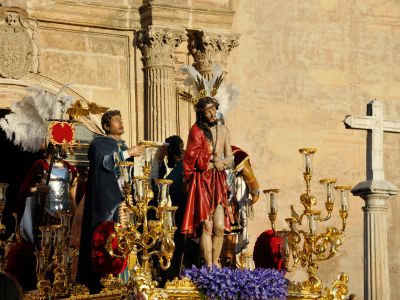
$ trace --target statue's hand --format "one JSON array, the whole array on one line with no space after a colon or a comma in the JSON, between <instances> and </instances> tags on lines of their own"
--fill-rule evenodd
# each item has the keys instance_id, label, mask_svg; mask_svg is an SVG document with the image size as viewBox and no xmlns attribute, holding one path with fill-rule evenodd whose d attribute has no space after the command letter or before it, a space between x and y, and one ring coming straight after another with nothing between
<instances>
[{"instance_id":1,"label":"statue's hand","mask_svg":"<svg viewBox=\"0 0 400 300\"><path fill-rule=\"evenodd\" d=\"M250 192L251 196L251 202L250 200L249 205L253 205L258 201L260 192L259 190L254 190L256 191L251 190Z\"/></svg>"},{"instance_id":2,"label":"statue's hand","mask_svg":"<svg viewBox=\"0 0 400 300\"><path fill-rule=\"evenodd\" d=\"M129 156L134 157L136 157L142 155L142 154L144 150L144 146L135 146L128 149Z\"/></svg>"},{"instance_id":3,"label":"statue's hand","mask_svg":"<svg viewBox=\"0 0 400 300\"><path fill-rule=\"evenodd\" d=\"M219 171L223 171L225 170L225 166L222 160L218 159L219 160L214 161L214 167Z\"/></svg>"},{"instance_id":4,"label":"statue's hand","mask_svg":"<svg viewBox=\"0 0 400 300\"><path fill-rule=\"evenodd\" d=\"M37 191L37 192L45 194L48 194L50 191L50 187L47 185L43 183L42 183L38 185L36 189Z\"/></svg>"}]
</instances>

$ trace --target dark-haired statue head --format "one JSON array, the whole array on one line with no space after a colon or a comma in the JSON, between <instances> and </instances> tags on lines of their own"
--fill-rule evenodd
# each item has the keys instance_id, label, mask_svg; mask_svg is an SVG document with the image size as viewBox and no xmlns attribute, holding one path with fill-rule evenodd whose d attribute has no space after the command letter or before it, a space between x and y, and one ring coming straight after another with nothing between
<instances>
[{"instance_id":1,"label":"dark-haired statue head","mask_svg":"<svg viewBox=\"0 0 400 300\"><path fill-rule=\"evenodd\" d=\"M174 135L167 138L166 138L165 142L168 143L167 152L167 164L169 168L173 168L177 162L181 160L183 158L184 152L183 147L184 149L184 144L182 139L178 136Z\"/></svg>"},{"instance_id":2,"label":"dark-haired statue head","mask_svg":"<svg viewBox=\"0 0 400 300\"><path fill-rule=\"evenodd\" d=\"M102 129L104 130L107 135L122 135L124 132L124 130L121 116L121 112L118 110L109 110L102 115L101 122Z\"/></svg>"},{"instance_id":3,"label":"dark-haired statue head","mask_svg":"<svg viewBox=\"0 0 400 300\"><path fill-rule=\"evenodd\" d=\"M202 97L197 103L194 107L196 111L196 125L203 130L205 135L208 140L212 141L212 136L209 128L218 124L217 111L219 104L214 98L210 97Z\"/></svg>"}]
</instances>

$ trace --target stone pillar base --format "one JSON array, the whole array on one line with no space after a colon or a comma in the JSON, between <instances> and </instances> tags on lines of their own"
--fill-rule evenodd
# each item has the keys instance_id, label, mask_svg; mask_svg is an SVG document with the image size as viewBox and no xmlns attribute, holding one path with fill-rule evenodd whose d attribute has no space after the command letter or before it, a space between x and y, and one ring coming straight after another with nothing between
<instances>
[{"instance_id":1,"label":"stone pillar base","mask_svg":"<svg viewBox=\"0 0 400 300\"><path fill-rule=\"evenodd\" d=\"M391 195L396 195L399 189L391 182L383 180L370 180L360 183L355 186L352 191L353 195L362 197L365 202L363 209L364 213L364 300L390 300L390 294L388 258L387 225L387 201Z\"/></svg>"}]
</instances>

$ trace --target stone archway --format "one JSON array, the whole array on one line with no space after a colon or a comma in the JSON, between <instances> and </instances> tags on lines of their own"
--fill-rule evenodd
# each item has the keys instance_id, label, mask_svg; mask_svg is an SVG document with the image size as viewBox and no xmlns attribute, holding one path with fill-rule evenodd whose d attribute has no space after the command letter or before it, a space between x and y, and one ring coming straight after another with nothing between
<instances>
[{"instance_id":1,"label":"stone archway","mask_svg":"<svg viewBox=\"0 0 400 300\"><path fill-rule=\"evenodd\" d=\"M8 79L0 78L0 108L4 109L9 108L11 104L21 99L26 95L27 95L26 88L30 86L38 86L42 88L51 92L56 93L64 84L47 77L39 74L29 73L21 79L17 80L13 79ZM75 91L74 91L72 86L66 88L64 92L68 95L72 96L76 100L80 100L85 102L89 102L85 98Z\"/></svg>"}]
</instances>

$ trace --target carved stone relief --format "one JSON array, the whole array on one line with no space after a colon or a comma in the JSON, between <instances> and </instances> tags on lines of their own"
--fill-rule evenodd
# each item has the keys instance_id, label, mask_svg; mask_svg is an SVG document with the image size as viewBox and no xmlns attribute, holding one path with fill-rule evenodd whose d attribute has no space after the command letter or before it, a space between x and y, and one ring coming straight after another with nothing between
<instances>
[{"instance_id":1,"label":"carved stone relief","mask_svg":"<svg viewBox=\"0 0 400 300\"><path fill-rule=\"evenodd\" d=\"M21 78L29 72L37 73L39 69L39 52L35 34L37 27L37 21L28 19L28 15L26 11L20 8L3 6L4 7L0 7L0 76L4 78L15 79Z\"/></svg>"}]
</instances>

